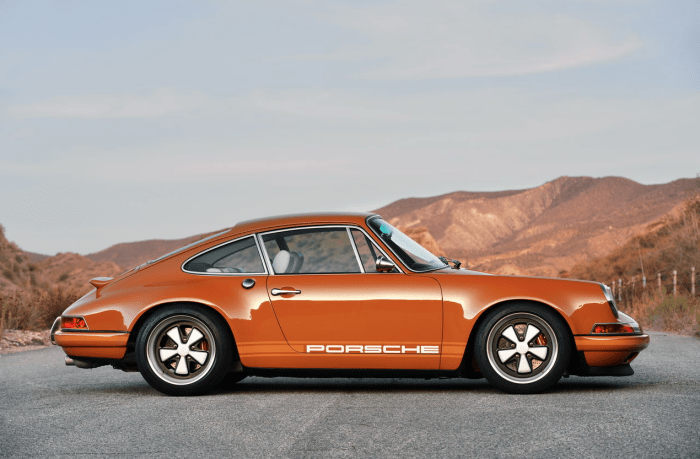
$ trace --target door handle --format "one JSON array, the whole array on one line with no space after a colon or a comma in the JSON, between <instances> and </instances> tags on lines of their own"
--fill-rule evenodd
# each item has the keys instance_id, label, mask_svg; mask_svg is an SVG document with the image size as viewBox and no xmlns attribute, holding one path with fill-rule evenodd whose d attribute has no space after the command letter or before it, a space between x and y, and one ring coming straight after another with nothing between
<instances>
[{"instance_id":1,"label":"door handle","mask_svg":"<svg viewBox=\"0 0 700 459\"><path fill-rule=\"evenodd\" d=\"M275 288L271 290L271 294L275 296L286 294L300 294L301 292L300 290L296 290L280 289Z\"/></svg>"}]
</instances>

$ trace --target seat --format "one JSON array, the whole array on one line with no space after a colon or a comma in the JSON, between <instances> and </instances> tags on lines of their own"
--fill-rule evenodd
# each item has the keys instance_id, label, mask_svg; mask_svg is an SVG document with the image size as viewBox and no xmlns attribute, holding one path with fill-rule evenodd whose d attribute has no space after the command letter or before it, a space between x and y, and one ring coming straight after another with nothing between
<instances>
[{"instance_id":1,"label":"seat","mask_svg":"<svg viewBox=\"0 0 700 459\"><path fill-rule=\"evenodd\" d=\"M289 272L291 257L290 252L285 250L281 250L275 257L272 264L273 269L276 274L285 274Z\"/></svg>"},{"instance_id":2,"label":"seat","mask_svg":"<svg viewBox=\"0 0 700 459\"><path fill-rule=\"evenodd\" d=\"M290 252L290 259L291 257L290 263L291 267L289 269L289 273L299 273L303 265L304 261L304 255L298 252Z\"/></svg>"}]
</instances>

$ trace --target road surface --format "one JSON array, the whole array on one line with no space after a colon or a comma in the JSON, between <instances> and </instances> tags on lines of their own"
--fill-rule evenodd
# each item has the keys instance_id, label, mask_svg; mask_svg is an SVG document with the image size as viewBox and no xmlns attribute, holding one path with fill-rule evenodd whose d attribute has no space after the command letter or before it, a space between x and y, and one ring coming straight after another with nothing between
<instances>
[{"instance_id":1,"label":"road surface","mask_svg":"<svg viewBox=\"0 0 700 459\"><path fill-rule=\"evenodd\" d=\"M278 458L353 457L401 458L418 457L477 457L540 458L562 457L619 458L700 457L700 340L652 331L650 347L633 363L636 375L622 378L564 378L549 392L536 395L508 395L491 388L485 380L335 379L251 378L207 396L179 398L164 396L149 387L138 373L124 373L107 367L85 370L64 366L60 347L0 356L0 457L18 458L83 457L127 458L271 457Z\"/></svg>"}]
</instances>

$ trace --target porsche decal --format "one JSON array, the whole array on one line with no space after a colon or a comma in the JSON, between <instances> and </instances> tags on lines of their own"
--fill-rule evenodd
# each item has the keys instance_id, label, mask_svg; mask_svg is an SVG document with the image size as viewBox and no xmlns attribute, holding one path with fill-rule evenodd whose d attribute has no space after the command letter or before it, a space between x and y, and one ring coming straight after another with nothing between
<instances>
[{"instance_id":1,"label":"porsche decal","mask_svg":"<svg viewBox=\"0 0 700 459\"><path fill-rule=\"evenodd\" d=\"M421 346L389 345L306 345L306 353L354 353L377 354L439 354L439 346Z\"/></svg>"}]
</instances>

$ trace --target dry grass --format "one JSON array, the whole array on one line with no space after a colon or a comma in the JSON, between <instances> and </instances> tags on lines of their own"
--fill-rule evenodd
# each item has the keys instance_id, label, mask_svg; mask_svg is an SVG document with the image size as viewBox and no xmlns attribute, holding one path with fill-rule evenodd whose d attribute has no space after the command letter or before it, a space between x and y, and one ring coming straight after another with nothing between
<instances>
[{"instance_id":1,"label":"dry grass","mask_svg":"<svg viewBox=\"0 0 700 459\"><path fill-rule=\"evenodd\" d=\"M671 294L655 292L655 293L638 297L635 301L631 301L620 307L621 311L627 313L640 323L644 328L676 333L685 335L700 336L700 298L687 295L679 295L675 296Z\"/></svg>"},{"instance_id":2,"label":"dry grass","mask_svg":"<svg viewBox=\"0 0 700 459\"><path fill-rule=\"evenodd\" d=\"M28 330L38 331L50 328L55 318L80 297L79 293L72 291L67 291L60 287L46 291L34 290L30 292L16 292L0 299L0 339L4 329Z\"/></svg>"}]
</instances>

